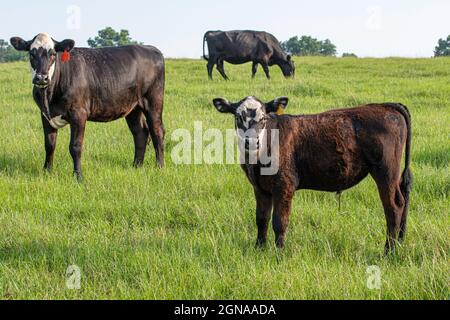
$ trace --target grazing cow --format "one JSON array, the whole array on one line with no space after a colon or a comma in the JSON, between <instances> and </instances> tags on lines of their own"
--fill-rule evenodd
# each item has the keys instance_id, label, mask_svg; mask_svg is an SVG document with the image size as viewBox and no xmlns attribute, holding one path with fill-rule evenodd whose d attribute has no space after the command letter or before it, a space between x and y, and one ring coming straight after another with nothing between
<instances>
[{"instance_id":1,"label":"grazing cow","mask_svg":"<svg viewBox=\"0 0 450 320\"><path fill-rule=\"evenodd\" d=\"M58 129L70 124L71 132L70 151L74 164L74 172L78 179L82 179L81 159L86 121L107 122L125 117L134 138L135 149L134 166L142 166L149 136L151 136L156 153L157 163L161 168L164 164L164 130L162 118L164 93L165 69L164 58L159 50L150 46L130 46L93 49L81 48L74 48L75 42L71 40L57 41L45 33L40 33L30 41L26 41L19 37L11 38L10 42L16 50L29 52L33 76L33 97L41 111L45 138L46 159L44 167L49 170L52 166Z\"/></svg>"},{"instance_id":2,"label":"grazing cow","mask_svg":"<svg viewBox=\"0 0 450 320\"><path fill-rule=\"evenodd\" d=\"M254 78L257 71L258 64L261 64L267 78L270 79L269 66L277 65L281 68L282 72L285 77L292 77L295 73L295 67L291 56L286 54L281 47L279 41L272 35L266 32L252 31L229 31L225 32L219 31L209 31L204 35L203 50L204 59L208 61L207 67L209 78L212 79L212 72L214 65L217 65L217 69L224 79L229 80L224 70L224 61L233 64L241 64L252 61L253 62L252 71L252 77ZM208 58L205 53L205 42L208 46L209 56Z\"/></svg>"},{"instance_id":3,"label":"grazing cow","mask_svg":"<svg viewBox=\"0 0 450 320\"><path fill-rule=\"evenodd\" d=\"M376 182L384 209L387 225L386 253L393 248L397 239L402 240L405 235L412 177L410 169L411 123L410 114L406 107L400 104L388 103L366 105L354 108L333 110L315 115L277 115L272 113L286 108L289 99L284 97L265 103L253 97L248 97L239 102L231 103L222 98L214 99L213 104L221 113L230 113L234 115L238 135L250 129L256 130L259 138L256 148L261 148L260 139L276 128L279 137L278 160L278 171L272 175L261 175L263 165L256 161L251 164L246 160L242 167L253 186L256 199L256 221L258 228L257 246L263 246L266 241L268 224L273 207L273 227L276 238L276 245L280 248L284 246L293 195L296 190L307 189L339 193L356 185L370 174ZM402 154L406 144L405 170L400 176ZM243 151L250 154L249 145L246 143Z\"/></svg>"}]
</instances>

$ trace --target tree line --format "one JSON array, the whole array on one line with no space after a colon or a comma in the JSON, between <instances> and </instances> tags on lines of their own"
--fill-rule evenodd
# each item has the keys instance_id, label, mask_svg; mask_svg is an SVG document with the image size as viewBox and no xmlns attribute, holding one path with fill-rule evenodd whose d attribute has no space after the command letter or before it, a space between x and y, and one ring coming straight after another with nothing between
<instances>
[{"instance_id":1,"label":"tree line","mask_svg":"<svg viewBox=\"0 0 450 320\"><path fill-rule=\"evenodd\" d=\"M319 40L310 36L304 35L300 37L296 36L280 43L283 49L290 54L298 56L337 56L337 51L336 47L329 39ZM113 46L118 46L134 44L141 44L143 43L132 39L128 30L123 29L117 31L110 27L107 27L98 31L97 36L88 39L87 43L89 47L94 48ZM6 40L0 39L0 63L4 62L23 61L28 59L27 53L16 51ZM447 38L439 39L434 52L434 57L450 56L450 34ZM353 53L344 53L342 57L358 57Z\"/></svg>"}]
</instances>

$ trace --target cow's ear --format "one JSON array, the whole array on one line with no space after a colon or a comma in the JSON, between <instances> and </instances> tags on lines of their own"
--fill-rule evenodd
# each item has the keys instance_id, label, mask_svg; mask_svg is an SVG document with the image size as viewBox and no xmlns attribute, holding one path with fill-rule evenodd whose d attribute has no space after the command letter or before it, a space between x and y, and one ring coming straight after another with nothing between
<instances>
[{"instance_id":1,"label":"cow's ear","mask_svg":"<svg viewBox=\"0 0 450 320\"><path fill-rule=\"evenodd\" d=\"M213 100L213 103L215 107L219 112L224 113L230 113L235 114L236 109L232 103L231 103L227 100L223 98L217 98Z\"/></svg>"},{"instance_id":2,"label":"cow's ear","mask_svg":"<svg viewBox=\"0 0 450 320\"><path fill-rule=\"evenodd\" d=\"M70 52L74 47L75 45L75 41L70 39L67 39L60 42L54 41L55 43L55 51L58 52L62 52L66 51Z\"/></svg>"},{"instance_id":3,"label":"cow's ear","mask_svg":"<svg viewBox=\"0 0 450 320\"><path fill-rule=\"evenodd\" d=\"M23 39L19 37L12 37L10 40L11 45L17 50L20 51L30 51L31 41L26 41Z\"/></svg>"},{"instance_id":4,"label":"cow's ear","mask_svg":"<svg viewBox=\"0 0 450 320\"><path fill-rule=\"evenodd\" d=\"M266 112L269 113L276 113L280 115L284 113L284 109L287 107L289 99L286 97L279 97L270 102L266 103Z\"/></svg>"},{"instance_id":5,"label":"cow's ear","mask_svg":"<svg viewBox=\"0 0 450 320\"><path fill-rule=\"evenodd\" d=\"M291 55L287 55L287 61L290 62L292 58L292 56Z\"/></svg>"}]
</instances>

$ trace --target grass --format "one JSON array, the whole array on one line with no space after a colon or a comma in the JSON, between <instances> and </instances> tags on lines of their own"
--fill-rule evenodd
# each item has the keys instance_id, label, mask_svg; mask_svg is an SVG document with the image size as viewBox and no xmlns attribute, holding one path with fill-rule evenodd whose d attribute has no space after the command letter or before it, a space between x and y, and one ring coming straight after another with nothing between
<instances>
[{"instance_id":1,"label":"grass","mask_svg":"<svg viewBox=\"0 0 450 320\"><path fill-rule=\"evenodd\" d=\"M236 66L225 65L232 81L224 82L215 71L215 81L207 82L205 62L192 60L168 60L165 115L167 133L166 166L163 170L156 169L153 149L149 148L144 169L132 169L133 141L124 120L106 124L88 123L83 160L85 181L79 185L71 175L72 163L68 150L69 128L60 129L54 169L50 175L43 172L44 147L39 111L32 100L29 68L26 63L0 64L0 298L7 299L367 299L449 299L449 273L450 111L450 59L364 59L298 58L296 80L285 80L277 68L272 68L273 81L266 81L261 70L254 81L250 80L250 65ZM263 251L254 249L256 234L254 198L251 187L238 165L174 165L169 154L175 145L170 134L179 127L192 130L194 121L202 121L204 128L233 128L232 119L215 111L210 101L219 95L236 101L247 95L254 95L266 100L283 95L290 97L289 113L316 113L332 108L371 102L401 102L409 107L413 121L412 159L415 182L411 198L409 229L406 241L396 254L384 258L385 220L374 182L369 178L343 195L341 211L333 194L308 191L296 192L286 249L280 253L273 245L273 231L269 232L270 245ZM74 264L79 266L82 274L80 291L66 288L66 268ZM381 290L368 290L366 268L375 264L381 269Z\"/></svg>"}]
</instances>

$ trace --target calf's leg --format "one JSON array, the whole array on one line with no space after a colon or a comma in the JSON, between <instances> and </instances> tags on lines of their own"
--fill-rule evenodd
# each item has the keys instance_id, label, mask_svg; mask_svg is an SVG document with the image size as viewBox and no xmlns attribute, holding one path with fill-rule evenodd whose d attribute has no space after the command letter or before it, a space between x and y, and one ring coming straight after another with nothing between
<instances>
[{"instance_id":1,"label":"calf's leg","mask_svg":"<svg viewBox=\"0 0 450 320\"><path fill-rule=\"evenodd\" d=\"M278 192L274 192L273 198L273 202L274 208L272 221L273 227L275 234L275 243L278 248L283 248L285 243L285 235L288 227L294 190L287 189L283 189Z\"/></svg>"},{"instance_id":2,"label":"calf's leg","mask_svg":"<svg viewBox=\"0 0 450 320\"><path fill-rule=\"evenodd\" d=\"M381 200L383 205L387 226L387 238L385 246L385 254L387 254L393 250L394 250L399 237L405 204L405 200L400 188L398 178L393 178L396 176L389 173L392 171L388 169L383 173L380 171L374 174L372 174L376 182Z\"/></svg>"},{"instance_id":3,"label":"calf's leg","mask_svg":"<svg viewBox=\"0 0 450 320\"><path fill-rule=\"evenodd\" d=\"M269 195L263 194L257 190L255 190L256 204L256 223L258 228L258 232L256 244L257 247L262 247L266 244L267 240L267 236L268 226L270 218L270 214L272 210L272 197Z\"/></svg>"},{"instance_id":4,"label":"calf's leg","mask_svg":"<svg viewBox=\"0 0 450 320\"><path fill-rule=\"evenodd\" d=\"M57 129L55 129L51 126L46 118L43 115L41 116L43 125L44 133L44 137L46 156L44 165L44 169L49 171L52 169L53 163L54 154L56 146L57 134Z\"/></svg>"},{"instance_id":5,"label":"calf's leg","mask_svg":"<svg viewBox=\"0 0 450 320\"><path fill-rule=\"evenodd\" d=\"M149 129L146 120L145 116L140 106L137 106L126 118L127 123L129 128L133 135L135 148L134 163L134 167L139 167L143 164L146 151L147 144L149 137Z\"/></svg>"}]
</instances>

